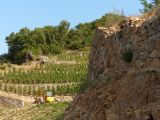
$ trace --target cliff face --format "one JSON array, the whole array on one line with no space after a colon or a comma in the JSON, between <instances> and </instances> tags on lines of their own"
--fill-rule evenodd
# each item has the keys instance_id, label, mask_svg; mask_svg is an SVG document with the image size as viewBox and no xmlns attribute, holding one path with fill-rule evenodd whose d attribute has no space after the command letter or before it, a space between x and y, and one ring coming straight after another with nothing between
<instances>
[{"instance_id":1,"label":"cliff face","mask_svg":"<svg viewBox=\"0 0 160 120\"><path fill-rule=\"evenodd\" d=\"M146 120L152 117L157 120L160 119L160 8L153 12L153 13L138 17L134 17L128 18L121 22L118 27L102 28L98 28L95 34L90 55L89 66L89 70L88 79L91 81L102 81L97 83L94 87L87 89L84 93L79 95L74 101L71 106L67 109L65 115L64 120L104 120ZM133 56L131 63L125 62L122 58L122 54L128 49L132 50Z\"/></svg>"},{"instance_id":2,"label":"cliff face","mask_svg":"<svg viewBox=\"0 0 160 120\"><path fill-rule=\"evenodd\" d=\"M90 57L89 72L89 80L95 80L99 78L99 77L111 79L118 77L119 79L119 75L130 70L137 70L151 68L158 68L157 64L159 63L160 51L159 53L160 45L160 16L158 12L151 16L150 17L152 18L149 18L144 22L143 18L137 18L137 17L126 20L120 24L121 29L115 29L114 27L108 28L100 28L96 31L95 36L93 43ZM122 54L125 50L126 49L131 49L133 52L133 59L131 63L129 64L125 62L122 58Z\"/></svg>"}]
</instances>

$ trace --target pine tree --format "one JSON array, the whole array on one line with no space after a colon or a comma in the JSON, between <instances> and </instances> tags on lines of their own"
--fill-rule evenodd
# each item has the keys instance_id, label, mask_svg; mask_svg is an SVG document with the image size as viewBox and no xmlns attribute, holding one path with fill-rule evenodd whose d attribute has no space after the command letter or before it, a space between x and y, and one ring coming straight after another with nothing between
<instances>
[{"instance_id":1,"label":"pine tree","mask_svg":"<svg viewBox=\"0 0 160 120\"><path fill-rule=\"evenodd\" d=\"M140 0L141 4L145 7L144 8L139 10L143 13L144 13L148 12L154 9L155 8L160 6L160 0L151 0L150 4L149 2L148 4L147 0Z\"/></svg>"}]
</instances>

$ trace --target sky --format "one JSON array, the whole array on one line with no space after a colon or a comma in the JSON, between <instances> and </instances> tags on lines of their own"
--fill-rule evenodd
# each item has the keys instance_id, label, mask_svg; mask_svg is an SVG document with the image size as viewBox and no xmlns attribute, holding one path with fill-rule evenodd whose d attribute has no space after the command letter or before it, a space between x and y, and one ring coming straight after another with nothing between
<instances>
[{"instance_id":1,"label":"sky","mask_svg":"<svg viewBox=\"0 0 160 120\"><path fill-rule=\"evenodd\" d=\"M18 32L21 28L26 27L30 29L33 29L37 27L42 27L46 25L54 25L52 26L58 25L61 20L67 20L71 23L71 27L73 27L79 23L89 22L98 18L99 18L106 13L111 12L115 10L122 10L122 8L126 16L136 15L140 14L138 10L142 8L142 6L139 1L140 0L0 0L0 54L6 53L8 52L8 48L6 43L5 42L5 38L12 32Z\"/></svg>"}]
</instances>

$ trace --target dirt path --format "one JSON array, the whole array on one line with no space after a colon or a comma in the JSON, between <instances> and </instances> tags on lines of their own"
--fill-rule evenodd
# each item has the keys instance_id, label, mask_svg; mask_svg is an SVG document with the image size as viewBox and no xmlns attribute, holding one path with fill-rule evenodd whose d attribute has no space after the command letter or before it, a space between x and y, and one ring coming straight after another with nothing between
<instances>
[{"instance_id":1,"label":"dirt path","mask_svg":"<svg viewBox=\"0 0 160 120\"><path fill-rule=\"evenodd\" d=\"M0 95L6 97L19 99L25 102L24 107L20 108L6 107L0 106L0 120L32 120L36 118L37 119L42 117L46 115L51 112L52 108L53 107L45 107L40 109L36 104L33 104L34 100L34 97L32 96L26 96L18 95L13 93L9 93L1 91L0 90ZM67 102L65 101L69 102L73 100L74 96L54 96L57 103L58 102Z\"/></svg>"},{"instance_id":2,"label":"dirt path","mask_svg":"<svg viewBox=\"0 0 160 120\"><path fill-rule=\"evenodd\" d=\"M47 87L48 86L52 87L55 86L53 87L62 86L71 85L75 85L80 83L82 82L68 82L66 83L53 83L49 84L45 83L39 84L18 84L6 83L2 83L3 87L5 85L3 84L10 85L14 85L16 87L20 86L21 87L25 87L26 85L26 87L30 86L41 87Z\"/></svg>"},{"instance_id":3,"label":"dirt path","mask_svg":"<svg viewBox=\"0 0 160 120\"><path fill-rule=\"evenodd\" d=\"M0 91L0 95L6 97L18 99L23 101L28 104L33 104L34 100L34 96L25 96L12 93L11 93ZM64 95L60 96L56 95L57 96L54 96L56 102L69 102L73 100L74 96Z\"/></svg>"},{"instance_id":4,"label":"dirt path","mask_svg":"<svg viewBox=\"0 0 160 120\"><path fill-rule=\"evenodd\" d=\"M0 95L6 97L19 99L27 103L33 103L34 101L34 97L32 96L24 96L12 93L8 93L6 92L0 91Z\"/></svg>"}]
</instances>

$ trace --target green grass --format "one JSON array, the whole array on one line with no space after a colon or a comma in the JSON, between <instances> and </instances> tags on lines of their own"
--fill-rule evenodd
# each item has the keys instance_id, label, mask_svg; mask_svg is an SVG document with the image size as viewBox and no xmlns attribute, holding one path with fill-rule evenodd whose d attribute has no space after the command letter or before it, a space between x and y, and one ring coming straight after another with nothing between
<instances>
[{"instance_id":1,"label":"green grass","mask_svg":"<svg viewBox=\"0 0 160 120\"><path fill-rule=\"evenodd\" d=\"M0 106L0 120L5 118L5 120L13 120L13 117L16 120L60 120L63 116L65 110L69 105L69 103L65 102L63 103L48 103L34 106L30 106L30 105L23 108L19 108L5 107L5 108Z\"/></svg>"},{"instance_id":2,"label":"green grass","mask_svg":"<svg viewBox=\"0 0 160 120\"><path fill-rule=\"evenodd\" d=\"M69 103L58 103L54 104L46 104L40 105L38 106L39 110L48 109L49 109L49 112L47 112L41 116L39 117L41 118L35 118L35 120L60 120L63 116L64 111L67 106L68 108Z\"/></svg>"}]
</instances>

